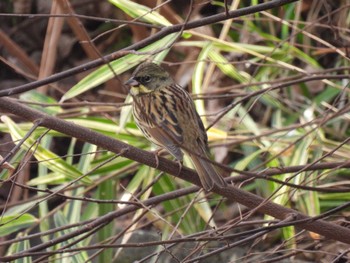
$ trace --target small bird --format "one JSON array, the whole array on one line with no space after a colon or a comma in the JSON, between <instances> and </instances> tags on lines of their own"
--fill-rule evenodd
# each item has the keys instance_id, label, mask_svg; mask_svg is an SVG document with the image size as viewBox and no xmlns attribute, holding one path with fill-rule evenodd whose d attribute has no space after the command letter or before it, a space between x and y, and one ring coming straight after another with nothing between
<instances>
[{"instance_id":1,"label":"small bird","mask_svg":"<svg viewBox=\"0 0 350 263\"><path fill-rule=\"evenodd\" d=\"M195 108L194 102L187 91L177 84L174 81L166 70L154 63L145 62L139 65L133 73L130 79L124 84L130 88L130 92L133 96L133 115L136 123L147 139L159 146L168 150L178 161L182 163L183 157L183 151L189 155L196 169L203 187L207 191L211 191L215 185L222 187L226 186L226 183L212 164L204 158L208 158L208 141L206 132L203 124Z\"/></svg>"}]
</instances>

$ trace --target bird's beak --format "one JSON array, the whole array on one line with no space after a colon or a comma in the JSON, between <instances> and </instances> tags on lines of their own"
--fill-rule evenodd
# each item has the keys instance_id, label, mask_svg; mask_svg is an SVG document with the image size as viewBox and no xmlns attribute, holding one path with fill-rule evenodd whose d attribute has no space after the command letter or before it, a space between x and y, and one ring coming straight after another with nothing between
<instances>
[{"instance_id":1,"label":"bird's beak","mask_svg":"<svg viewBox=\"0 0 350 263\"><path fill-rule=\"evenodd\" d=\"M136 80L134 78L130 78L129 80L124 83L124 85L128 86L129 87L136 87L140 85L140 83Z\"/></svg>"},{"instance_id":2,"label":"bird's beak","mask_svg":"<svg viewBox=\"0 0 350 263\"><path fill-rule=\"evenodd\" d=\"M139 94L139 89L140 83L136 80L134 78L130 78L129 80L124 83L124 85L128 86L129 88L129 93L130 91L131 95L134 95L135 96Z\"/></svg>"}]
</instances>

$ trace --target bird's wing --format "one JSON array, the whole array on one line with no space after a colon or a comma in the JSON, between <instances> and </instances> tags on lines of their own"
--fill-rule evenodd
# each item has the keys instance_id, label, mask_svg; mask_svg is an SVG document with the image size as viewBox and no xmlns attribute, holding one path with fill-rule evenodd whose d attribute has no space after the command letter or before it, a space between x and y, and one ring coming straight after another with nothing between
<instances>
[{"instance_id":1,"label":"bird's wing","mask_svg":"<svg viewBox=\"0 0 350 263\"><path fill-rule=\"evenodd\" d=\"M181 143L181 139L168 128L166 127L161 127L165 125L161 125L160 127L146 127L147 131L152 138L154 140L160 145L167 149L177 160L182 161L183 157L183 154L180 148L179 144Z\"/></svg>"}]
</instances>

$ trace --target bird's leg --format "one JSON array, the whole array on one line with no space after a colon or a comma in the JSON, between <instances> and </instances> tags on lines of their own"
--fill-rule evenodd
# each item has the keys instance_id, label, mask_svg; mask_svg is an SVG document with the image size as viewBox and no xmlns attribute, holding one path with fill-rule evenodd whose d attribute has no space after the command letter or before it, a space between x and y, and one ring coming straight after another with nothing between
<instances>
[{"instance_id":1,"label":"bird's leg","mask_svg":"<svg viewBox=\"0 0 350 263\"><path fill-rule=\"evenodd\" d=\"M179 169L177 175L178 177L180 175L183 165L183 160L180 160L176 159L177 165L178 163Z\"/></svg>"},{"instance_id":2,"label":"bird's leg","mask_svg":"<svg viewBox=\"0 0 350 263\"><path fill-rule=\"evenodd\" d=\"M166 151L166 149L160 147L153 151L151 152L154 154L156 163L156 168L155 166L156 170L159 166L159 158L160 154L164 151ZM178 171L177 175L180 175L183 165L183 160L180 160L176 158L176 163L177 163L179 168Z\"/></svg>"},{"instance_id":3,"label":"bird's leg","mask_svg":"<svg viewBox=\"0 0 350 263\"><path fill-rule=\"evenodd\" d=\"M156 163L156 168L155 166L156 170L159 166L159 158L160 152L164 150L163 148L158 148L155 150L151 152L154 154Z\"/></svg>"}]
</instances>

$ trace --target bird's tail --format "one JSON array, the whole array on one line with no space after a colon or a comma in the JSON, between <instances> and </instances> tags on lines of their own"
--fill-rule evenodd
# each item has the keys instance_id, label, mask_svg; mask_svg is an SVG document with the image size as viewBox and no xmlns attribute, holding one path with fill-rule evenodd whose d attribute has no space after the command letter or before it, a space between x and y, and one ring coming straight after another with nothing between
<instances>
[{"instance_id":1,"label":"bird's tail","mask_svg":"<svg viewBox=\"0 0 350 263\"><path fill-rule=\"evenodd\" d=\"M203 187L206 191L211 191L215 185L220 186L218 187L223 187L227 186L227 184L220 174L218 172L212 163L211 163L206 160L195 155L189 153L189 155L195 167L200 179L201 183ZM206 153L203 156L207 157Z\"/></svg>"}]
</instances>

